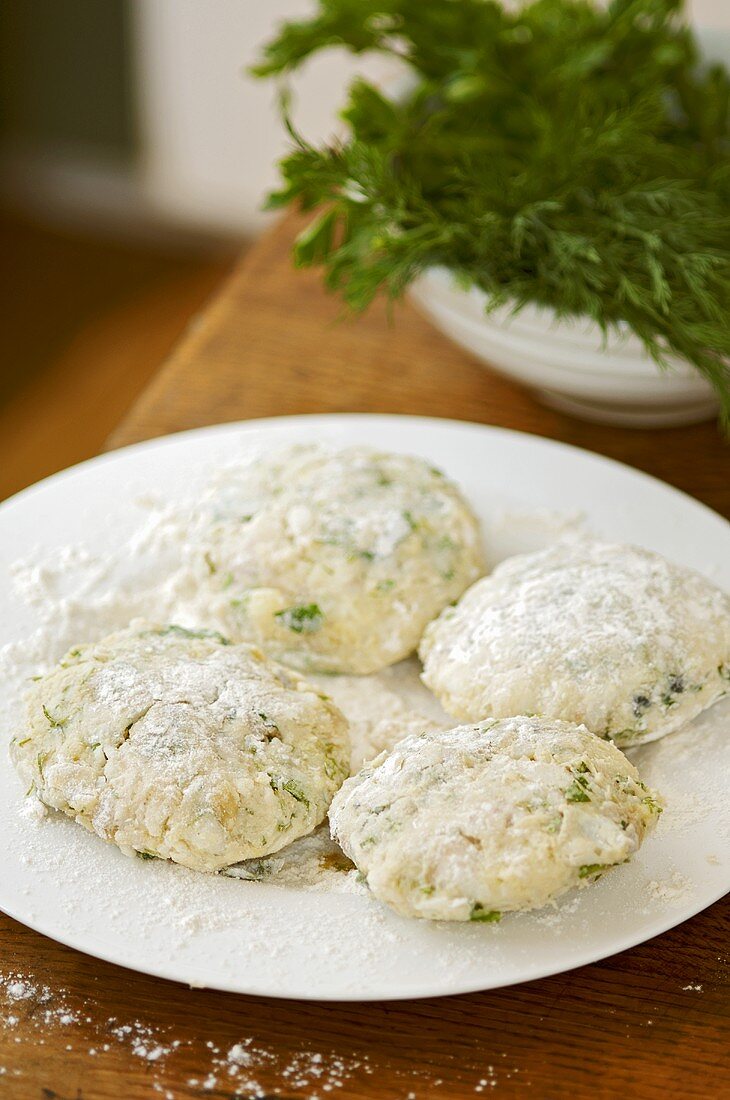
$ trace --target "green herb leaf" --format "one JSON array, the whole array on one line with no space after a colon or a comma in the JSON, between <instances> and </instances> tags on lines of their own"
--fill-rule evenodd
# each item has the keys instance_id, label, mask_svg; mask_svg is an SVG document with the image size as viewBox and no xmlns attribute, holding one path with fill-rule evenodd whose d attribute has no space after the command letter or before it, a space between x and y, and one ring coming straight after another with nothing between
<instances>
[{"instance_id":1,"label":"green herb leaf","mask_svg":"<svg viewBox=\"0 0 730 1100\"><path fill-rule=\"evenodd\" d=\"M324 620L324 614L316 603L293 606L276 613L275 617L281 620L284 626L296 633L312 633L317 631L322 627Z\"/></svg>"},{"instance_id":2,"label":"green herb leaf","mask_svg":"<svg viewBox=\"0 0 730 1100\"><path fill-rule=\"evenodd\" d=\"M177 636L190 639L196 639L211 640L227 646L232 644L229 640L220 633L214 630L204 629L199 629L195 630L183 627L177 624L169 624L159 629L144 632L145 635L163 636Z\"/></svg>"},{"instance_id":3,"label":"green herb leaf","mask_svg":"<svg viewBox=\"0 0 730 1100\"><path fill-rule=\"evenodd\" d=\"M292 780L288 780L282 784L282 789L288 793L297 801L305 805L308 810L310 807L310 802L301 788Z\"/></svg>"},{"instance_id":4,"label":"green herb leaf","mask_svg":"<svg viewBox=\"0 0 730 1100\"><path fill-rule=\"evenodd\" d=\"M590 797L578 780L574 780L570 785L565 792L566 801L570 803L582 803L591 801Z\"/></svg>"},{"instance_id":5,"label":"green herb leaf","mask_svg":"<svg viewBox=\"0 0 730 1100\"><path fill-rule=\"evenodd\" d=\"M290 72L316 52L336 44L357 54L372 49L409 61L414 83L395 103L362 78L351 85L342 115L350 131L346 139L317 149L293 129L286 94L281 105L294 147L281 163L282 186L268 200L273 207L294 201L317 214L296 245L297 263L323 265L326 284L356 310L365 309L379 292L396 299L426 269L441 264L462 284L485 291L490 309L507 303L516 311L529 304L554 310L558 318L589 318L606 334L631 331L661 367L670 353L690 361L716 387L726 425L730 424L730 76L722 66L698 66L698 45L681 16L683 0L532 0L516 5L474 0L427 4L419 0L318 0L311 17L284 24L253 71L261 77Z\"/></svg>"},{"instance_id":6,"label":"green herb leaf","mask_svg":"<svg viewBox=\"0 0 730 1100\"><path fill-rule=\"evenodd\" d=\"M493 910L487 910L481 903L477 902L473 904L470 914L469 920L473 922L495 923L501 920L501 912Z\"/></svg>"},{"instance_id":7,"label":"green herb leaf","mask_svg":"<svg viewBox=\"0 0 730 1100\"><path fill-rule=\"evenodd\" d=\"M42 705L43 713L52 728L63 729L68 723L69 719L68 717L60 719L53 716L45 705Z\"/></svg>"},{"instance_id":8,"label":"green herb leaf","mask_svg":"<svg viewBox=\"0 0 730 1100\"><path fill-rule=\"evenodd\" d=\"M590 864L581 866L579 870L579 878L583 879L588 877L592 877L599 874L610 866L610 864Z\"/></svg>"},{"instance_id":9,"label":"green herb leaf","mask_svg":"<svg viewBox=\"0 0 730 1100\"><path fill-rule=\"evenodd\" d=\"M263 712L258 712L258 716L261 720L267 729L278 734L280 732L278 725Z\"/></svg>"}]
</instances>

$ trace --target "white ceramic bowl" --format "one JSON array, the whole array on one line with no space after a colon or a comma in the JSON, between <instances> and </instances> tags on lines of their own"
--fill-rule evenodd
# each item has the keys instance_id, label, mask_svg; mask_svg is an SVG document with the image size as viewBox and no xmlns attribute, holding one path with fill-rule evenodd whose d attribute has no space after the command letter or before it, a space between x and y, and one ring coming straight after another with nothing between
<instances>
[{"instance_id":1,"label":"white ceramic bowl","mask_svg":"<svg viewBox=\"0 0 730 1100\"><path fill-rule=\"evenodd\" d=\"M710 384L686 361L672 357L667 370L659 369L636 337L627 332L604 339L599 327L589 321L559 322L552 311L529 306L513 317L508 307L485 314L486 294L475 288L465 290L457 286L449 270L435 267L420 277L410 290L413 298L439 329L492 368L531 387L543 403L589 420L632 426L656 427L700 421L716 414L718 401Z\"/></svg>"}]
</instances>

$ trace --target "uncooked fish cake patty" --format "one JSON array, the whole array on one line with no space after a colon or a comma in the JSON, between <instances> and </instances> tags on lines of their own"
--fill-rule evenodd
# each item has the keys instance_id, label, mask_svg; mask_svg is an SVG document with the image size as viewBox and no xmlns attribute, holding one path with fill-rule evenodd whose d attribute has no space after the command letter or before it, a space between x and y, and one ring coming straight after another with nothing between
<instances>
[{"instance_id":1,"label":"uncooked fish cake patty","mask_svg":"<svg viewBox=\"0 0 730 1100\"><path fill-rule=\"evenodd\" d=\"M478 523L457 487L423 459L356 447L335 451L316 446L294 446L228 473L214 491L210 503L213 518L205 536L202 571L211 594L210 609L232 637L253 642L278 659L304 671L371 673L403 659L415 650L426 624L483 572L482 546Z\"/></svg>"},{"instance_id":2,"label":"uncooked fish cake patty","mask_svg":"<svg viewBox=\"0 0 730 1100\"><path fill-rule=\"evenodd\" d=\"M642 784L635 768L615 745L597 738L582 726L528 717L516 717L410 736L345 783L333 801L329 812L332 835L365 877L372 893L404 916L457 921L495 921L505 912L538 908L572 888L593 881L608 868L626 861L635 853L660 811L655 795Z\"/></svg>"},{"instance_id":3,"label":"uncooked fish cake patty","mask_svg":"<svg viewBox=\"0 0 730 1100\"><path fill-rule=\"evenodd\" d=\"M654 740L677 729L730 691L730 597L700 575L641 548L586 540L508 559L489 576L473 585L456 607L446 610L426 631L419 650L424 664L423 679L451 715L466 721L524 713L582 723L594 733L625 747Z\"/></svg>"},{"instance_id":4,"label":"uncooked fish cake patty","mask_svg":"<svg viewBox=\"0 0 730 1100\"><path fill-rule=\"evenodd\" d=\"M43 803L62 812L127 852L168 859L200 871L215 871L241 860L274 852L313 829L323 820L332 796L350 770L347 722L336 707L295 673L272 662L253 646L229 644L222 636L171 625L158 626L140 622L97 643L73 648L54 670L38 679L29 693L25 726L14 739L10 750L17 770Z\"/></svg>"}]
</instances>

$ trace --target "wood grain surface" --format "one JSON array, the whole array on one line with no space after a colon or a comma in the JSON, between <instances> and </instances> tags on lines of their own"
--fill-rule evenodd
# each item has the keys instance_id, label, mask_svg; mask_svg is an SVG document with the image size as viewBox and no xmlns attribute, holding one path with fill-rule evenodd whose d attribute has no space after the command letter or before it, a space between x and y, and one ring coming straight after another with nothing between
<instances>
[{"instance_id":1,"label":"wood grain surface","mask_svg":"<svg viewBox=\"0 0 730 1100\"><path fill-rule=\"evenodd\" d=\"M544 980L493 992L434 1000L358 1005L269 1001L198 990L124 971L62 947L2 916L0 923L0 1096L20 1100L115 1100L272 1097L478 1100L479 1096L529 1097L730 1098L730 1062L728 1058L730 906L724 901L649 943L597 964ZM486 371L436 333L409 305L396 307L392 321L381 306L357 320L340 320L338 304L324 295L316 275L291 270L288 251L298 220L292 215L254 247L206 313L199 319L110 441L116 446L167 432L233 419L322 411L382 411L450 417L500 425L556 438L620 459L668 481L730 516L730 452L712 424L652 432L595 427L543 409L524 391Z\"/></svg>"}]
</instances>

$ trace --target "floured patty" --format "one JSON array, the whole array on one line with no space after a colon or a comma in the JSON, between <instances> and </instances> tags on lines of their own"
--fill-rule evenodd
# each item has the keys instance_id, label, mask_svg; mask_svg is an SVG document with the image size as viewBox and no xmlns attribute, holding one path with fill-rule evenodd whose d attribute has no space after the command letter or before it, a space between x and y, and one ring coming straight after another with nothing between
<instances>
[{"instance_id":1,"label":"floured patty","mask_svg":"<svg viewBox=\"0 0 730 1100\"><path fill-rule=\"evenodd\" d=\"M345 783L334 799L329 812L332 835L366 878L372 893L404 916L443 920L492 922L506 912L538 908L574 887L592 882L608 869L631 858L661 811L655 795L642 784L635 768L615 745L597 738L585 728L563 722L518 717L410 736Z\"/></svg>"},{"instance_id":2,"label":"floured patty","mask_svg":"<svg viewBox=\"0 0 730 1100\"><path fill-rule=\"evenodd\" d=\"M272 662L253 646L229 644L222 636L175 626L138 622L98 643L73 648L54 670L35 681L28 695L25 724L12 741L11 756L24 782L47 805L65 813L101 837L143 857L169 859L200 871L214 871L244 859L270 854L313 829L323 820L333 795L350 769L347 722L336 707L295 673Z\"/></svg>"},{"instance_id":3,"label":"floured patty","mask_svg":"<svg viewBox=\"0 0 730 1100\"><path fill-rule=\"evenodd\" d=\"M201 573L210 595L209 609L231 637L255 643L277 659L304 671L370 673L399 661L414 651L427 623L466 589L483 571L481 538L477 521L458 489L439 471L418 458L353 447L338 451L315 446L296 446L228 472L213 492L208 505L211 516L201 552Z\"/></svg>"},{"instance_id":4,"label":"floured patty","mask_svg":"<svg viewBox=\"0 0 730 1100\"><path fill-rule=\"evenodd\" d=\"M420 647L424 680L448 712L463 721L530 713L585 724L592 732L624 746L655 740L683 725L730 690L730 597L700 575L641 548L585 540L511 558L470 588L456 607L447 609L426 631Z\"/></svg>"}]
</instances>

